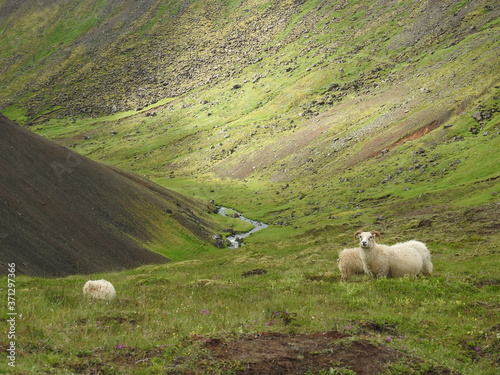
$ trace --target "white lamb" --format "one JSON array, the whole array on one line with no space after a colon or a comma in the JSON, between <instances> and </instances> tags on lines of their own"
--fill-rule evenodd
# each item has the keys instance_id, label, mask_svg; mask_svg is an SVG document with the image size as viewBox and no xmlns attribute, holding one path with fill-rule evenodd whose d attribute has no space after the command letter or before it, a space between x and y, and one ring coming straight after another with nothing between
<instances>
[{"instance_id":1,"label":"white lamb","mask_svg":"<svg viewBox=\"0 0 500 375\"><path fill-rule=\"evenodd\" d=\"M364 274L363 262L362 262L360 254L361 249L359 247L355 248L351 248L342 250L339 254L338 261L338 267L341 274L341 281L348 281L349 277L356 274Z\"/></svg>"},{"instance_id":2,"label":"white lamb","mask_svg":"<svg viewBox=\"0 0 500 375\"><path fill-rule=\"evenodd\" d=\"M400 277L406 275L417 275L421 273L428 275L432 272L432 265L429 252L423 243L416 241L410 241L403 243L399 243L390 247L386 245L378 244L375 239L376 237L381 238L380 233L376 231L366 232L359 231L354 235L359 239L361 251L360 254L364 270L368 274L376 278L383 277Z\"/></svg>"},{"instance_id":3,"label":"white lamb","mask_svg":"<svg viewBox=\"0 0 500 375\"><path fill-rule=\"evenodd\" d=\"M109 282L105 280L90 280L85 283L83 288L83 292L84 296L100 299L111 300L116 296L116 292L114 286Z\"/></svg>"}]
</instances>

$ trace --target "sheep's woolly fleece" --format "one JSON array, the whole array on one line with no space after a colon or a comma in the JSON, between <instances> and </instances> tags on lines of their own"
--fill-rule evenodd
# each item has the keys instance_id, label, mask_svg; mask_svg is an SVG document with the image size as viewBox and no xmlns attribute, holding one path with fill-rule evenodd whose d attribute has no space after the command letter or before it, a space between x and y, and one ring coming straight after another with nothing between
<instances>
[{"instance_id":1,"label":"sheep's woolly fleece","mask_svg":"<svg viewBox=\"0 0 500 375\"><path fill-rule=\"evenodd\" d=\"M415 276L421 273L429 276L433 268L431 261L431 257L430 253L424 244L418 241L410 241L390 246L379 244L375 241L376 237L381 238L380 233L375 231L367 232L358 231L355 235L359 240L360 252L362 262L365 273L377 278L382 277L400 277L406 275L410 275Z\"/></svg>"},{"instance_id":2,"label":"sheep's woolly fleece","mask_svg":"<svg viewBox=\"0 0 500 375\"><path fill-rule=\"evenodd\" d=\"M86 296L99 299L111 300L116 296L116 292L114 287L111 283L106 280L90 280L85 283L83 290L83 294Z\"/></svg>"},{"instance_id":3,"label":"sheep's woolly fleece","mask_svg":"<svg viewBox=\"0 0 500 375\"><path fill-rule=\"evenodd\" d=\"M347 281L353 275L360 274L364 274L363 263L360 254L361 249L359 248L354 248L346 249L342 250L339 254L338 261L338 267L341 274L341 281Z\"/></svg>"}]
</instances>

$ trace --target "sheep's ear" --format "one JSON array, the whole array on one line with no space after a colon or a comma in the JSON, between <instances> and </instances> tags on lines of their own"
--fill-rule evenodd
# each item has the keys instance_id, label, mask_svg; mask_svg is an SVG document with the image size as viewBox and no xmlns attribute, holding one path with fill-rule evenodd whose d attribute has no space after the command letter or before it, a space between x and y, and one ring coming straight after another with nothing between
<instances>
[{"instance_id":1,"label":"sheep's ear","mask_svg":"<svg viewBox=\"0 0 500 375\"><path fill-rule=\"evenodd\" d=\"M372 235L379 238L380 240L381 236L380 232L376 231L371 231Z\"/></svg>"},{"instance_id":2,"label":"sheep's ear","mask_svg":"<svg viewBox=\"0 0 500 375\"><path fill-rule=\"evenodd\" d=\"M354 239L358 239L360 234L363 232L360 230L358 231L354 234Z\"/></svg>"}]
</instances>

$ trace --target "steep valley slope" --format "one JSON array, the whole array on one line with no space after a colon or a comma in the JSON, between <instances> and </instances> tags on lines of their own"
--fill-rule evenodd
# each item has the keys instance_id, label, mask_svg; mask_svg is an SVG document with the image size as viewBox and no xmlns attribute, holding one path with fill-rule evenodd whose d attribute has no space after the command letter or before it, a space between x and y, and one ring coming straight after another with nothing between
<instances>
[{"instance_id":1,"label":"steep valley slope","mask_svg":"<svg viewBox=\"0 0 500 375\"><path fill-rule=\"evenodd\" d=\"M497 2L485 0L407 1L204 1L87 2L74 0L71 7L59 2L48 2L41 8L32 0L20 2L0 1L2 81L0 88L0 110L7 116L85 156L145 176L179 192L228 206L275 225L254 237L263 241L281 241L280 233L300 235L329 227L342 232L345 225L357 227L373 224L395 235L403 223L432 220L435 226L444 217L476 207L494 212L498 203L499 95L498 73L500 69L498 27L500 8ZM490 228L497 228L498 215L492 215Z\"/></svg>"},{"instance_id":2,"label":"steep valley slope","mask_svg":"<svg viewBox=\"0 0 500 375\"><path fill-rule=\"evenodd\" d=\"M107 167L87 159L53 142L27 131L0 114L0 189L1 193L0 218L0 263L5 267L10 263L16 263L19 274L38 276L62 276L120 270L146 264L167 262L168 258L146 249L143 244L157 242L169 247L192 246L181 238L188 236L198 239L199 245L208 240L214 225L208 217L209 207L198 202L162 188L128 173Z\"/></svg>"}]
</instances>

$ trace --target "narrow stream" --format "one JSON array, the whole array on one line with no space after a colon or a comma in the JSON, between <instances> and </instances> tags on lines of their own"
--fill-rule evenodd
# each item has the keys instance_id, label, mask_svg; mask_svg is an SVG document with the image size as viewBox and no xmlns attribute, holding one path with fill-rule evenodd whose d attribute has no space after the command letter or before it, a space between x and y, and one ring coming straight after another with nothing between
<instances>
[{"instance_id":1,"label":"narrow stream","mask_svg":"<svg viewBox=\"0 0 500 375\"><path fill-rule=\"evenodd\" d=\"M225 207L220 207L218 213L223 216L228 216L225 210L228 209L234 212L238 215L238 218L253 225L254 227L253 229L247 232L236 234L237 235L227 237L227 240L232 244L228 247L231 249L235 249L239 247L243 243L243 239L247 237L251 234L268 227L268 225L262 222L257 221L249 219L245 217L239 212L235 211L234 209L230 209Z\"/></svg>"}]
</instances>

